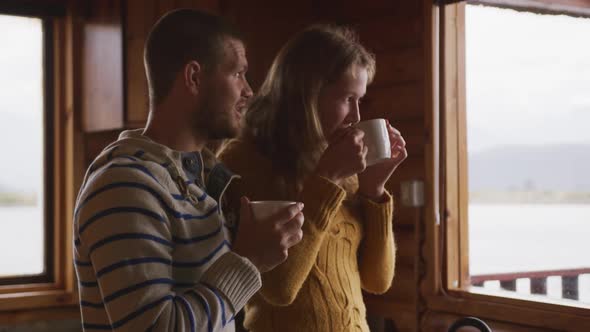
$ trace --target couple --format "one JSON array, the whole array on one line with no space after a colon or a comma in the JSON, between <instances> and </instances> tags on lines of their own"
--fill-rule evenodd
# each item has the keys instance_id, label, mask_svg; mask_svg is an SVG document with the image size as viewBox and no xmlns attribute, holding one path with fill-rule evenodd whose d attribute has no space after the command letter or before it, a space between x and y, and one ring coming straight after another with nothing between
<instances>
[{"instance_id":1,"label":"couple","mask_svg":"<svg viewBox=\"0 0 590 332\"><path fill-rule=\"evenodd\" d=\"M405 143L399 132L388 124L392 157L386 161L366 168L363 133L352 126L360 120L359 104L375 72L375 61L346 28L312 26L292 38L278 54L261 89L254 97L245 76L248 67L244 45L238 32L218 17L184 8L167 14L155 24L146 42L144 57L149 86L150 112L146 128L124 132L95 159L86 174L74 210L74 253L84 330L157 331L234 331L234 316L246 305L246 327L253 331L368 331L361 290L379 294L389 289L394 273L395 250L391 223L394 202L383 186L406 156ZM268 222L258 223L252 219L249 200L288 200L299 201ZM205 146L209 140L235 138L223 147L218 160Z\"/></svg>"}]
</instances>

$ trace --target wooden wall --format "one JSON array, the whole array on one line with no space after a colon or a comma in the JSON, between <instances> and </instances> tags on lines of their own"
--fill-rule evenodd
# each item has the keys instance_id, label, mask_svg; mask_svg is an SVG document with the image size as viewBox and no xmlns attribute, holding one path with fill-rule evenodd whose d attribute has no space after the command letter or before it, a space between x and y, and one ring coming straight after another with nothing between
<instances>
[{"instance_id":1,"label":"wooden wall","mask_svg":"<svg viewBox=\"0 0 590 332\"><path fill-rule=\"evenodd\" d=\"M397 171L387 188L399 198L400 182L407 180L423 180L425 171L424 152L425 131L424 126L425 63L423 1L409 0L390 1L375 0L361 4L354 0L325 0L320 4L312 0L282 2L267 0L243 1L231 0L128 0L119 2L121 8L112 12L122 12L120 22L123 33L121 55L125 74L122 117L126 128L143 126L147 113L147 90L142 55L144 42L150 28L162 14L173 8L184 7L198 8L226 16L240 28L245 37L250 69L248 76L254 90L259 87L276 53L289 36L311 23L319 22L345 24L355 27L359 33L362 41L377 57L377 73L373 84L369 87L365 103L361 106L362 117L366 119L380 117L386 118L402 132L408 144L409 157ZM398 248L396 274L392 289L382 296L367 295L367 304L371 314L393 319L399 331L415 331L417 319L416 310L416 280L415 271L416 255L415 226L418 215L414 209L403 207L398 200L396 204L394 228ZM90 129L85 135L85 158L87 165L101 149L115 138L120 129L94 132ZM90 5L102 7L106 4L97 1Z\"/></svg>"},{"instance_id":2,"label":"wooden wall","mask_svg":"<svg viewBox=\"0 0 590 332\"><path fill-rule=\"evenodd\" d=\"M236 24L244 34L249 62L249 81L255 90L260 86L277 51L291 35L311 23L321 22L352 25L359 32L361 40L377 57L377 74L367 93L366 101L361 107L361 114L364 119L381 117L386 118L401 131L408 144L409 157L399 168L387 186L396 199L394 229L397 246L396 273L392 288L382 296L365 294L369 315L387 320L387 324L380 324L388 331L445 331L458 316L425 309L418 293L420 274L419 264L418 251L423 212L417 208L402 206L399 189L404 181L428 181L426 147L434 133L427 114L432 112L433 103L432 42L435 38L432 27L432 0L376 0L361 2L357 0L324 0L320 2L312 0L286 1L258 0L119 0L122 31L121 59L124 69L122 116L124 128L142 127L147 116L147 90L142 58L143 44L150 28L161 15L171 9L181 7L196 8L223 15ZM88 132L84 135L85 159L87 164L107 144L114 139L122 127L115 130ZM532 331L524 327L492 321L492 326L499 331ZM93 2L98 6L103 6L104 2Z\"/></svg>"},{"instance_id":3,"label":"wooden wall","mask_svg":"<svg viewBox=\"0 0 590 332\"><path fill-rule=\"evenodd\" d=\"M432 0L293 0L289 1L259 0L51 0L67 2L75 13L72 24L73 58L67 68L73 70L72 105L68 110L68 117L74 116L77 120L73 151L86 168L96 155L124 129L142 127L147 117L147 87L143 65L143 45L150 28L162 14L172 9L184 7L195 8L225 16L239 27L244 34L250 67L249 80L255 90L259 87L277 51L290 36L309 24L318 22L346 24L356 28L363 43L377 56L377 74L360 109L363 119L386 118L401 131L408 144L409 157L399 168L387 186L397 200L393 223L397 247L396 273L392 288L384 295L365 295L370 316L386 319L388 323L382 325L386 331L445 331L458 316L438 311L426 310L418 293L423 265L431 262L420 261L418 248L423 235L424 211L402 205L400 197L400 188L404 181L432 181L428 165L432 158L426 153L433 134L432 120L434 85L432 41L436 39L433 31ZM541 330L500 322L489 322L495 331L529 332ZM450 307L439 310L449 312L457 311Z\"/></svg>"}]
</instances>

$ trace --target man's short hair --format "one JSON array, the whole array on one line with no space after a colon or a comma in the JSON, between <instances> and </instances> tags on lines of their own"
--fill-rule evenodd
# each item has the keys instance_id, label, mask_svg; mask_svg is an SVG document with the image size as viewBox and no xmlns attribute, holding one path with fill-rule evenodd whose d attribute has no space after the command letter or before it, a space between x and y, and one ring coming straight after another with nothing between
<instances>
[{"instance_id":1,"label":"man's short hair","mask_svg":"<svg viewBox=\"0 0 590 332\"><path fill-rule=\"evenodd\" d=\"M154 106L161 102L168 94L178 73L189 61L196 60L205 71L212 69L218 64L223 55L223 39L229 37L241 40L242 38L234 27L220 17L192 9L177 9L167 13L154 25L147 38L144 50L144 62L148 82L150 105Z\"/></svg>"}]
</instances>

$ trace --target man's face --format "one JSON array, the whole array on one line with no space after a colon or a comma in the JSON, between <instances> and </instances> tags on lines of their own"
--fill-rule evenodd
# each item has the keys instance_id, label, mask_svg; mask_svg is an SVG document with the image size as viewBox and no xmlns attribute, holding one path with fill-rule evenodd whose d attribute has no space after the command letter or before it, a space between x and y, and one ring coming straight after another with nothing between
<instances>
[{"instance_id":1,"label":"man's face","mask_svg":"<svg viewBox=\"0 0 590 332\"><path fill-rule=\"evenodd\" d=\"M216 67L209 70L204 74L199 106L199 112L196 112L195 129L202 133L206 133L209 139L235 138L239 134L241 127L241 120L246 110L246 103L253 93L246 79L246 74L248 66L244 44L239 40L226 37L222 43L223 55Z\"/></svg>"}]
</instances>

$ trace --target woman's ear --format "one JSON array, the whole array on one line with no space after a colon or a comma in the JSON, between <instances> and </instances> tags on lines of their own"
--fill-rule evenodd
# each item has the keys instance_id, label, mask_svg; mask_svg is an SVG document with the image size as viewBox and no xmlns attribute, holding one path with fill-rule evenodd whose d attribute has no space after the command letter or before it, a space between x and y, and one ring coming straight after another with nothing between
<instances>
[{"instance_id":1,"label":"woman's ear","mask_svg":"<svg viewBox=\"0 0 590 332\"><path fill-rule=\"evenodd\" d=\"M184 70L184 79L185 85L190 92L194 94L198 93L200 86L202 71L200 64L196 61L190 61L185 65Z\"/></svg>"}]
</instances>

